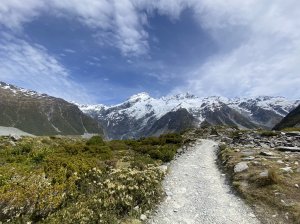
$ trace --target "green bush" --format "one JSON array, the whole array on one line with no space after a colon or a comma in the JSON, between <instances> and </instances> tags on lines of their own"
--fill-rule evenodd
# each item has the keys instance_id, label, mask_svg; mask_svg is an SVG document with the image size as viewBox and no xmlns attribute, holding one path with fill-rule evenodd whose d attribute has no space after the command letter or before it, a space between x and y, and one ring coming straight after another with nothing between
<instances>
[{"instance_id":1,"label":"green bush","mask_svg":"<svg viewBox=\"0 0 300 224\"><path fill-rule=\"evenodd\" d=\"M102 138L101 136L94 136L90 138L86 143L88 145L101 145L101 146L105 145L105 143Z\"/></svg>"},{"instance_id":2,"label":"green bush","mask_svg":"<svg viewBox=\"0 0 300 224\"><path fill-rule=\"evenodd\" d=\"M64 148L66 152L72 155L75 155L81 152L82 150L83 152L84 146L84 145L80 143L77 143L73 144L65 144Z\"/></svg>"},{"instance_id":3,"label":"green bush","mask_svg":"<svg viewBox=\"0 0 300 224\"><path fill-rule=\"evenodd\" d=\"M166 144L179 144L179 145L183 142L183 138L180 134L174 133L170 133L172 134L167 134L160 136L161 141Z\"/></svg>"},{"instance_id":4,"label":"green bush","mask_svg":"<svg viewBox=\"0 0 300 224\"><path fill-rule=\"evenodd\" d=\"M162 146L160 149L161 154L161 158L160 158L163 162L167 162L171 161L174 157L176 153L177 149L177 147L170 145L165 145L167 146Z\"/></svg>"},{"instance_id":5,"label":"green bush","mask_svg":"<svg viewBox=\"0 0 300 224\"><path fill-rule=\"evenodd\" d=\"M36 154L32 157L32 160L35 164L39 164L40 163L44 160L45 156L45 154L40 152Z\"/></svg>"},{"instance_id":6,"label":"green bush","mask_svg":"<svg viewBox=\"0 0 300 224\"><path fill-rule=\"evenodd\" d=\"M279 134L277 132L273 131L263 131L259 134L263 137L271 137L276 136Z\"/></svg>"},{"instance_id":7,"label":"green bush","mask_svg":"<svg viewBox=\"0 0 300 224\"><path fill-rule=\"evenodd\" d=\"M110 148L114 151L118 151L127 150L128 148L128 146L122 141L116 140L112 140L114 141L111 141L107 143Z\"/></svg>"}]
</instances>

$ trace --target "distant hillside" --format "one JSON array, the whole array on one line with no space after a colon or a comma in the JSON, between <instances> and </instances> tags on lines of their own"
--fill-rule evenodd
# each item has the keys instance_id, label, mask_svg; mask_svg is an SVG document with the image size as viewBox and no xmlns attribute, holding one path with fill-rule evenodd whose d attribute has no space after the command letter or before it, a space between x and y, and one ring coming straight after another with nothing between
<instances>
[{"instance_id":1,"label":"distant hillside","mask_svg":"<svg viewBox=\"0 0 300 224\"><path fill-rule=\"evenodd\" d=\"M103 131L98 122L90 117L82 113L80 109L75 105L61 99L49 96L45 94L39 94L35 92L20 88L1 82L0 83L0 126L10 127L14 127L31 134L38 135L82 135L85 133L94 133L103 134Z\"/></svg>"},{"instance_id":2,"label":"distant hillside","mask_svg":"<svg viewBox=\"0 0 300 224\"><path fill-rule=\"evenodd\" d=\"M293 110L274 127L275 130L281 130L285 128L291 128L295 127L296 128L300 128L300 104L298 107Z\"/></svg>"}]
</instances>

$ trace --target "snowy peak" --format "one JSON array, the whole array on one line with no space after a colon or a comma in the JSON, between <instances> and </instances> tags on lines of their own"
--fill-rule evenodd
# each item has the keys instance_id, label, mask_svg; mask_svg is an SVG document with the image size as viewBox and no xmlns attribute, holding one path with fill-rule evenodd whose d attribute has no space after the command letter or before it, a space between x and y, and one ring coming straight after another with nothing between
<instances>
[{"instance_id":1,"label":"snowy peak","mask_svg":"<svg viewBox=\"0 0 300 224\"><path fill-rule=\"evenodd\" d=\"M139 137L155 133L153 127L164 127L166 132L170 126L169 122L174 122L178 119L182 119L190 117L181 113L175 113L178 111L185 111L191 115L194 119L189 119L194 125L196 120L197 125L201 125L204 121L213 125L219 124L226 125L233 125L245 128L261 127L266 128L271 128L285 116L290 111L295 108L300 101L287 100L286 98L282 97L261 96L253 98L235 98L231 99L219 96L204 97L200 97L187 93L180 94L157 98L153 98L147 93L143 92L132 96L127 101L113 106L96 105L88 106L90 105L79 106L82 111L99 120L107 129L107 134L112 133L110 138L122 138ZM166 122L164 125L156 123L158 122ZM185 123L179 121L180 124ZM156 133L161 133L161 130ZM179 116L178 118L173 116Z\"/></svg>"},{"instance_id":2,"label":"snowy peak","mask_svg":"<svg viewBox=\"0 0 300 224\"><path fill-rule=\"evenodd\" d=\"M151 98L149 94L145 92L141 92L141 93L136 94L130 97L127 101L132 102L140 101L144 101L149 99Z\"/></svg>"},{"instance_id":3,"label":"snowy peak","mask_svg":"<svg viewBox=\"0 0 300 224\"><path fill-rule=\"evenodd\" d=\"M13 85L2 82L0 82L0 87L3 91L4 90L8 91L15 95L19 95L35 97L46 97L49 95L45 94L40 94L35 91L29 90L22 88L17 87Z\"/></svg>"}]
</instances>

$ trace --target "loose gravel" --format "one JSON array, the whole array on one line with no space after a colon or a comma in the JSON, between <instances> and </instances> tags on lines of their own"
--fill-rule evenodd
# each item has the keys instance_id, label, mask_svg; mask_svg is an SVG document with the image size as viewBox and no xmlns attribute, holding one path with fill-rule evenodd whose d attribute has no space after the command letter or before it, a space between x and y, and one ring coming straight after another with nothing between
<instances>
[{"instance_id":1,"label":"loose gravel","mask_svg":"<svg viewBox=\"0 0 300 224\"><path fill-rule=\"evenodd\" d=\"M163 185L167 195L166 199L159 205L156 211L147 223L158 224L229 224L233 223L244 224L260 223L252 212L250 208L245 205L238 197L231 193L230 188L225 182L225 179L219 170L216 164L216 157L217 143L209 140L198 140L192 148L172 162L169 168L169 172L164 181Z\"/></svg>"}]
</instances>

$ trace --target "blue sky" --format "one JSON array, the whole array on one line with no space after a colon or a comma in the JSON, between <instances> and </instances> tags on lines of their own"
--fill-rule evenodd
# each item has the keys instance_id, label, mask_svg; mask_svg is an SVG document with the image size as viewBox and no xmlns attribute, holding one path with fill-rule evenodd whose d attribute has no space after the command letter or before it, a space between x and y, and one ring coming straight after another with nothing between
<instances>
[{"instance_id":1,"label":"blue sky","mask_svg":"<svg viewBox=\"0 0 300 224\"><path fill-rule=\"evenodd\" d=\"M155 97L186 92L201 96L218 95L230 97L244 97L262 95L280 95L295 99L300 97L300 22L298 18L300 12L300 4L295 0L285 2L277 0L273 1L247 0L243 1L233 0L224 1L212 0L91 0L87 2L79 0L27 0L25 5L23 0L1 0L0 5L0 80L34 90L81 103L94 103L113 104L118 103L139 92L146 92Z\"/></svg>"}]
</instances>

